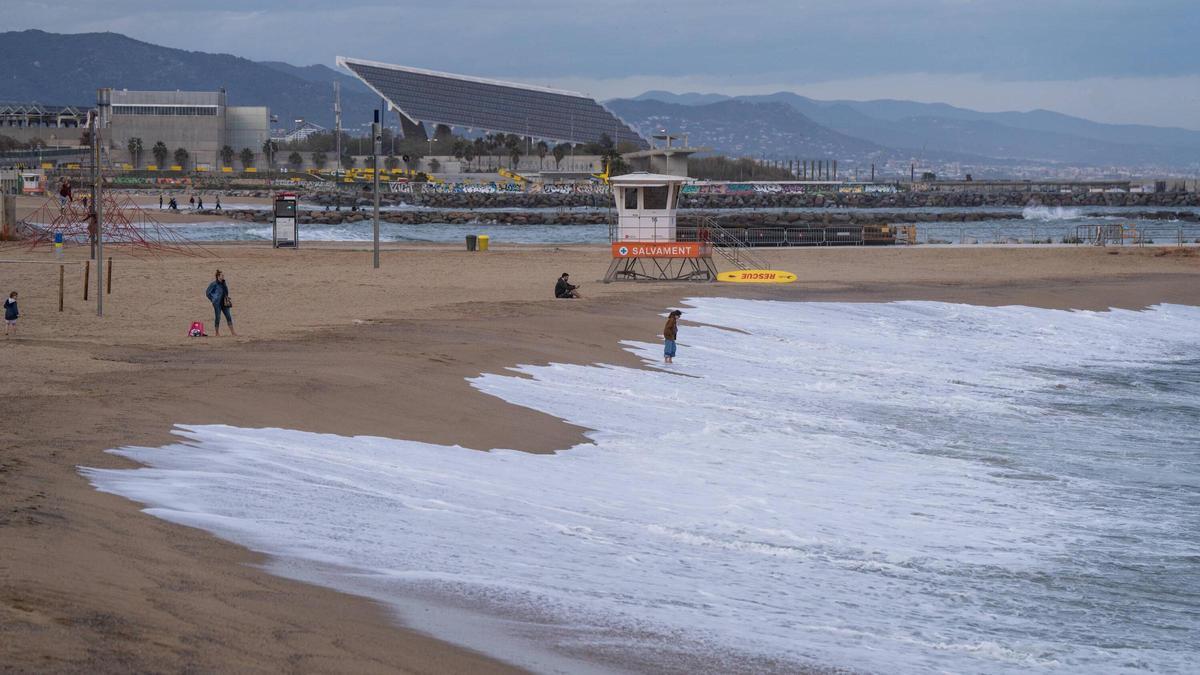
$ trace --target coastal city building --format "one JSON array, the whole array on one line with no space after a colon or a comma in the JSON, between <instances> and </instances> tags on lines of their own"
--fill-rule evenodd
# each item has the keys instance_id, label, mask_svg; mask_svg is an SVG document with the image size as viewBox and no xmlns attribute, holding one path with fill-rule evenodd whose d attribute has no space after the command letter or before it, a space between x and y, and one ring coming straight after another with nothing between
<instances>
[{"instance_id":1,"label":"coastal city building","mask_svg":"<svg viewBox=\"0 0 1200 675\"><path fill-rule=\"evenodd\" d=\"M405 136L411 136L422 125L427 129L439 124L468 130L506 133L542 140L575 143L595 142L606 135L617 144L632 144L644 149L648 144L635 130L594 99L577 92L433 71L338 56L336 64L348 70L385 100L390 108L400 115Z\"/></svg>"},{"instance_id":2,"label":"coastal city building","mask_svg":"<svg viewBox=\"0 0 1200 675\"><path fill-rule=\"evenodd\" d=\"M161 141L168 151L167 165L176 165L175 152L181 148L187 153L186 168L215 168L226 165L221 156L222 149L227 146L233 151L233 159L228 165L241 164L240 155L245 148L252 152L257 163L261 157L263 146L269 136L269 110L262 106L228 106L224 89L213 92L112 90L111 113L107 121L108 131L105 139L110 161L124 161L136 167L154 164L153 148ZM130 141L135 138L141 141L141 152L130 151Z\"/></svg>"}]
</instances>

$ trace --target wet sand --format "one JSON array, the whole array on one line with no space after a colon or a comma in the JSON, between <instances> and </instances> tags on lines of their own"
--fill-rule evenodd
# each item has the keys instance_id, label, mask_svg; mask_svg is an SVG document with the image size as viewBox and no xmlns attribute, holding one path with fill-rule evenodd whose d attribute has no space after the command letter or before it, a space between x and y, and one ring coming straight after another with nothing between
<instances>
[{"instance_id":1,"label":"wet sand","mask_svg":"<svg viewBox=\"0 0 1200 675\"><path fill-rule=\"evenodd\" d=\"M0 291L19 290L22 313L17 338L0 338L0 419L0 665L20 671L111 671L502 672L509 666L398 626L386 609L371 601L272 576L261 570L262 557L195 530L158 521L124 499L94 491L77 472L77 466L130 466L102 451L122 445L168 443L171 425L218 423L255 427L276 426L340 434L373 434L484 449L500 446L544 453L582 442L584 430L478 393L463 378L521 363L602 362L638 365L617 346L620 339L654 339L662 325L661 312L688 296L713 294L795 300L879 301L917 299L1089 309L1200 302L1200 255L1166 249L1124 249L1115 254L1094 248L824 249L765 251L773 266L798 273L801 281L788 287L598 283L607 262L605 247L500 246L478 255L443 246L388 247L381 270L371 270L369 251L345 245L276 252L258 245L208 247L215 257L149 256L115 252L113 288L102 319L81 299L82 249L68 250L66 307L58 313L57 270L48 251L0 246L0 265ZM189 321L213 322L203 291L217 266L227 272L239 337L186 338ZM568 270L587 296L578 302L549 300L554 278Z\"/></svg>"}]
</instances>

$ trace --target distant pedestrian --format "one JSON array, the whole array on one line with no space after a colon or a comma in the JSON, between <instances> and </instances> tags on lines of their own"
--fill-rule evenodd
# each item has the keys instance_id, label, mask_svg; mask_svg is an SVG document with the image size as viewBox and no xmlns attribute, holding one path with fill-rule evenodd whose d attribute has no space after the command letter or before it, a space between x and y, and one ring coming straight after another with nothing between
<instances>
[{"instance_id":1,"label":"distant pedestrian","mask_svg":"<svg viewBox=\"0 0 1200 675\"><path fill-rule=\"evenodd\" d=\"M677 320L683 313L679 310L670 311L663 333L664 337L664 363L673 363L677 348L676 341L678 333Z\"/></svg>"},{"instance_id":2,"label":"distant pedestrian","mask_svg":"<svg viewBox=\"0 0 1200 675\"><path fill-rule=\"evenodd\" d=\"M89 197L85 194L82 199L82 204L84 209L86 210L88 209L89 201Z\"/></svg>"},{"instance_id":3,"label":"distant pedestrian","mask_svg":"<svg viewBox=\"0 0 1200 675\"><path fill-rule=\"evenodd\" d=\"M158 198L159 205L159 209L162 210L164 206L164 197L162 193L161 192Z\"/></svg>"},{"instance_id":4,"label":"distant pedestrian","mask_svg":"<svg viewBox=\"0 0 1200 675\"><path fill-rule=\"evenodd\" d=\"M232 304L227 285L222 271L218 269L215 273L215 277L206 290L205 294L212 304L214 311L214 335L220 336L220 327L221 315L224 314L231 335L236 336L230 311Z\"/></svg>"},{"instance_id":5,"label":"distant pedestrian","mask_svg":"<svg viewBox=\"0 0 1200 675\"><path fill-rule=\"evenodd\" d=\"M65 177L60 184L59 190L60 208L65 208L67 204L71 201L72 195L72 190L70 182Z\"/></svg>"},{"instance_id":6,"label":"distant pedestrian","mask_svg":"<svg viewBox=\"0 0 1200 675\"><path fill-rule=\"evenodd\" d=\"M189 199L190 208L195 211L196 205L196 200L194 196L190 196Z\"/></svg>"},{"instance_id":7,"label":"distant pedestrian","mask_svg":"<svg viewBox=\"0 0 1200 675\"><path fill-rule=\"evenodd\" d=\"M197 202L197 209L199 210L203 210L204 208L203 199L202 195L198 197Z\"/></svg>"},{"instance_id":8,"label":"distant pedestrian","mask_svg":"<svg viewBox=\"0 0 1200 675\"><path fill-rule=\"evenodd\" d=\"M5 324L5 336L16 333L17 320L19 317L18 299L18 291L12 291L4 304Z\"/></svg>"},{"instance_id":9,"label":"distant pedestrian","mask_svg":"<svg viewBox=\"0 0 1200 675\"><path fill-rule=\"evenodd\" d=\"M216 199L215 210L219 211L222 210L220 195L218 195L220 194L216 195Z\"/></svg>"},{"instance_id":10,"label":"distant pedestrian","mask_svg":"<svg viewBox=\"0 0 1200 675\"><path fill-rule=\"evenodd\" d=\"M178 205L177 201L175 197L170 197L168 204L168 210L178 210Z\"/></svg>"}]
</instances>

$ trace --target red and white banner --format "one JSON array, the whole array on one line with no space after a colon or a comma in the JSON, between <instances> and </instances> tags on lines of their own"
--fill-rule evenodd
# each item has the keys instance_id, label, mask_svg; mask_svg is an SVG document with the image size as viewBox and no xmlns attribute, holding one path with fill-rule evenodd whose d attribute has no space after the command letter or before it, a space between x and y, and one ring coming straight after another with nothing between
<instances>
[{"instance_id":1,"label":"red and white banner","mask_svg":"<svg viewBox=\"0 0 1200 675\"><path fill-rule=\"evenodd\" d=\"M612 244L612 258L687 258L706 257L711 255L708 244L699 242L618 242Z\"/></svg>"}]
</instances>

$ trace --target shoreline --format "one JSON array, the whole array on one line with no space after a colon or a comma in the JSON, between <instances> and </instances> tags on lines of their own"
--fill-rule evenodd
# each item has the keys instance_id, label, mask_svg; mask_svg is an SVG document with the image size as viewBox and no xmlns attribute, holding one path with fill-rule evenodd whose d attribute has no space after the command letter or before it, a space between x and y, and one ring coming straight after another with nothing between
<instances>
[{"instance_id":1,"label":"shoreline","mask_svg":"<svg viewBox=\"0 0 1200 675\"><path fill-rule=\"evenodd\" d=\"M9 545L0 554L0 633L10 637L0 649L0 661L30 670L201 669L272 670L285 663L298 670L439 672L444 670L509 671L503 663L395 626L379 603L271 575L262 568L269 560L204 533L151 518L132 502L93 490L75 466L129 467L132 463L102 453L111 447L169 443L172 424L208 422L402 438L482 449L504 446L545 453L579 443L585 430L474 391L463 378L523 363L639 363L618 341L657 332L660 310L689 295L866 301L912 299L1089 309L1141 307L1167 301L1196 304L1200 260L1127 250L1114 258L1092 250L854 250L796 251L776 258L801 273L801 283L786 289L693 285L594 284L605 264L600 247L525 247L494 252L486 261L434 246L391 250L382 275L359 269L368 254L343 247L304 250L299 259L246 246L214 246L221 258L142 262L118 257L123 276L106 304L112 314L100 324L77 299L61 320L31 291L39 272L21 269L24 336L5 344L11 371L2 390L8 419L18 420L0 454L0 529ZM193 307L178 312L170 304L188 296L214 263L234 272L231 282L245 338L195 342L181 336ZM560 266L585 280L586 301L571 304L542 299ZM337 295L329 316L306 316L314 292Z\"/></svg>"}]
</instances>

